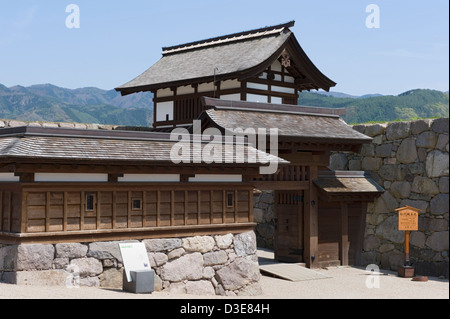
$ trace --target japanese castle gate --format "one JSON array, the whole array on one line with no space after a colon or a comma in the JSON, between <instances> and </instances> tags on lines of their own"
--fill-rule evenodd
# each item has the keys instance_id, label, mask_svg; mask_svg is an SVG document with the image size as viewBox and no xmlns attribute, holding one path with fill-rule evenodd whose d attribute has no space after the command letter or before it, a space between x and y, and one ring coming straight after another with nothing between
<instances>
[{"instance_id":1,"label":"japanese castle gate","mask_svg":"<svg viewBox=\"0 0 450 319\"><path fill-rule=\"evenodd\" d=\"M357 132L339 118L345 111L341 109L328 109L297 106L298 92L322 89L327 91L336 84L320 72L307 56L290 30L294 22L165 48L162 58L140 76L116 89L123 95L150 90L154 95L154 119L153 132L87 131L56 129L21 128L3 130L0 134L0 188L0 243L33 243L175 237L208 234L238 233L254 229L252 193L254 188L275 191L275 254L277 259L292 262L305 262L308 267L314 268L329 264L358 264L363 241L367 204L384 190L362 172L334 172L327 169L331 151L359 151L364 143L371 143L371 138ZM215 128L223 134L239 135L237 129L278 128L278 154L267 154L269 147L258 151L263 155L258 162L173 164L170 159L170 151L174 144L167 134L177 127L192 130L193 120L201 120L201 129ZM58 182L61 177L71 175L93 174L97 177L93 183ZM270 160L276 160L279 168L275 174L261 174L259 168ZM245 143L246 151L253 150L258 144Z\"/></svg>"}]
</instances>

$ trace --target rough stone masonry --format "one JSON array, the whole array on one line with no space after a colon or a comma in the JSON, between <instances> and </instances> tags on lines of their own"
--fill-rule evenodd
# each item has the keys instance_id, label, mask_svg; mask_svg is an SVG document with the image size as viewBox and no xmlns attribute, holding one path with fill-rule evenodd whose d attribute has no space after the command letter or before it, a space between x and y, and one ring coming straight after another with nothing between
<instances>
[{"instance_id":1,"label":"rough stone masonry","mask_svg":"<svg viewBox=\"0 0 450 319\"><path fill-rule=\"evenodd\" d=\"M386 192L368 206L363 256L366 264L378 264L384 269L397 270L398 266L404 262L404 233L398 230L398 217L395 209L408 205L422 210L419 215L419 231L411 231L410 244L410 258L416 268L416 274L448 277L449 269L449 118L440 118L377 124L355 125L354 129L373 138L373 142L364 146L359 154L338 152L331 155L330 169L337 170L367 171L377 183L385 188ZM255 229L259 246L273 248L274 225L273 192L265 192L255 194L254 203L254 221L259 223Z\"/></svg>"},{"instance_id":2,"label":"rough stone masonry","mask_svg":"<svg viewBox=\"0 0 450 319\"><path fill-rule=\"evenodd\" d=\"M152 268L155 272L155 290L200 295L258 295L262 293L259 283L260 276L256 245L256 237L253 231L248 233L211 236L200 236L183 238L153 239L142 240L146 247ZM118 242L75 243L9 245L0 246L0 281L13 284L28 285L92 286L99 287L122 288L123 264Z\"/></svg>"}]
</instances>

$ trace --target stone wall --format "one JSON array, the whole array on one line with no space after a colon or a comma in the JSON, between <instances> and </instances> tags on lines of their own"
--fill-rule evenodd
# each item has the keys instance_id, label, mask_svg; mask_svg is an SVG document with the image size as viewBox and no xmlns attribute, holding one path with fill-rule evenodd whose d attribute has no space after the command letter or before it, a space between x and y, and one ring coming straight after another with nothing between
<instances>
[{"instance_id":1,"label":"stone wall","mask_svg":"<svg viewBox=\"0 0 450 319\"><path fill-rule=\"evenodd\" d=\"M358 125L352 128L373 138L373 143L364 146L360 154L348 153L335 153L331 155L330 169L337 170L367 171L387 191L374 202L368 205L367 220L363 255L366 264L377 264L386 269L396 270L399 265L403 263L404 253L404 232L397 230L398 218L395 209L406 205L418 208L422 210L419 216L419 231L411 232L410 243L410 258L414 265L418 274L448 277L449 267L449 118L378 124ZM273 248L274 221L273 192L256 192L254 198L254 219L258 224L255 229L259 247Z\"/></svg>"},{"instance_id":2,"label":"stone wall","mask_svg":"<svg viewBox=\"0 0 450 319\"><path fill-rule=\"evenodd\" d=\"M355 125L354 129L373 138L373 143L364 146L360 154L346 153L336 153L331 155L330 168L336 170L361 170L369 172L376 182L385 188L386 192L368 207L367 222L363 256L367 264L372 263L380 264L382 268L396 270L399 265L403 263L404 253L404 232L398 230L398 216L394 209L408 205L422 210L419 216L419 231L411 231L410 246L410 257L418 274L448 277L449 263L449 118L443 118L367 125Z\"/></svg>"},{"instance_id":3,"label":"stone wall","mask_svg":"<svg viewBox=\"0 0 450 319\"><path fill-rule=\"evenodd\" d=\"M262 293L259 283L260 276L256 248L256 239L254 231L235 235L231 234L216 236L201 236L181 238L143 240L147 250L152 269L155 271L155 290L202 295L258 295ZM96 242L92 243L29 244L17 245L0 245L0 281L14 284L31 285L90 286L116 288L122 289L123 263L118 242Z\"/></svg>"},{"instance_id":4,"label":"stone wall","mask_svg":"<svg viewBox=\"0 0 450 319\"><path fill-rule=\"evenodd\" d=\"M273 240L275 232L274 211L274 191L255 191L253 203L254 203L254 222L258 224L255 228L256 239L258 247L271 249L274 250L274 245Z\"/></svg>"}]
</instances>

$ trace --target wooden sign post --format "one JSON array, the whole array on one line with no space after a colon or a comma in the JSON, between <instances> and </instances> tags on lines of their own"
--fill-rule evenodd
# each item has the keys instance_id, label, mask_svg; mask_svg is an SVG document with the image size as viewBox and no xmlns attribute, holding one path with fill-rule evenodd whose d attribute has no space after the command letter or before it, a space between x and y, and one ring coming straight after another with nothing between
<instances>
[{"instance_id":1,"label":"wooden sign post","mask_svg":"<svg viewBox=\"0 0 450 319\"><path fill-rule=\"evenodd\" d=\"M411 266L409 255L409 231L418 231L418 215L421 210L413 207L406 206L395 210L398 211L398 229L405 232L405 243L404 241L405 249L405 256L404 265L398 268L398 275L401 277L410 278L414 277L414 268L415 267Z\"/></svg>"}]
</instances>

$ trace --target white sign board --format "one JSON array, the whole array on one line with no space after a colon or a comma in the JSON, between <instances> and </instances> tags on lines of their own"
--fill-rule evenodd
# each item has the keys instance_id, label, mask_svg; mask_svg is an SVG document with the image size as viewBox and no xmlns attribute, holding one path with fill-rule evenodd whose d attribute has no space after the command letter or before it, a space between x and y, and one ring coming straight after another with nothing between
<instances>
[{"instance_id":1,"label":"white sign board","mask_svg":"<svg viewBox=\"0 0 450 319\"><path fill-rule=\"evenodd\" d=\"M131 243L119 243L119 245L123 261L128 282L131 282L132 280L130 272L132 271L147 270L151 270L151 268L146 249L144 243L133 242Z\"/></svg>"}]
</instances>

